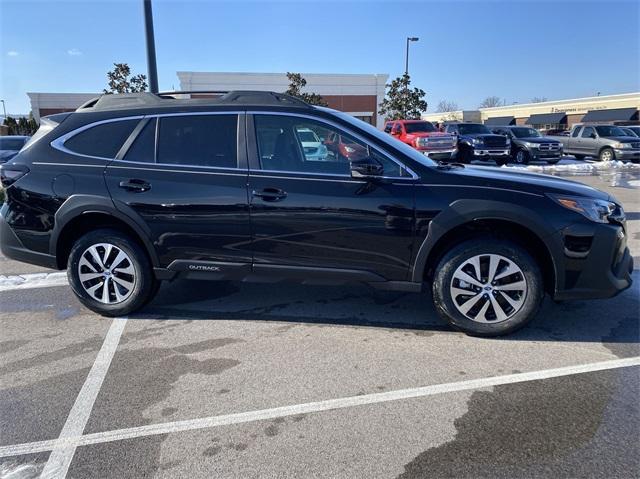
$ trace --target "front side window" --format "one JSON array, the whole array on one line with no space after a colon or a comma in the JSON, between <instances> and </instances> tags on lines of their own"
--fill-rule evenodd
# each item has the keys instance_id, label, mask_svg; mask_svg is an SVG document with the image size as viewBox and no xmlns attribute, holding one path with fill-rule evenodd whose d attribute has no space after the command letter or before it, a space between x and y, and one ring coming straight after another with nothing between
<instances>
[{"instance_id":1,"label":"front side window","mask_svg":"<svg viewBox=\"0 0 640 479\"><path fill-rule=\"evenodd\" d=\"M350 175L350 162L370 157L379 162L384 168L384 176L395 177L409 176L405 169L350 135L324 123L304 118L280 115L258 115L254 116L258 151L263 170L287 172L316 173Z\"/></svg>"},{"instance_id":2,"label":"front side window","mask_svg":"<svg viewBox=\"0 0 640 479\"><path fill-rule=\"evenodd\" d=\"M582 134L582 138L591 138L595 133L594 129L591 127L585 127L583 130Z\"/></svg>"},{"instance_id":3,"label":"front side window","mask_svg":"<svg viewBox=\"0 0 640 479\"><path fill-rule=\"evenodd\" d=\"M157 159L157 163L210 167L237 168L237 130L238 116L230 114L210 115L185 115L161 117L159 126Z\"/></svg>"},{"instance_id":4,"label":"front side window","mask_svg":"<svg viewBox=\"0 0 640 479\"><path fill-rule=\"evenodd\" d=\"M65 141L64 146L71 151L79 154L110 159L115 158L118 152L133 130L140 120L137 119L133 120L123 120L113 121L96 125L80 132Z\"/></svg>"},{"instance_id":5,"label":"front side window","mask_svg":"<svg viewBox=\"0 0 640 479\"><path fill-rule=\"evenodd\" d=\"M573 131L572 135L570 136L574 137L578 137L581 130L581 128L580 127L576 127Z\"/></svg>"}]
</instances>

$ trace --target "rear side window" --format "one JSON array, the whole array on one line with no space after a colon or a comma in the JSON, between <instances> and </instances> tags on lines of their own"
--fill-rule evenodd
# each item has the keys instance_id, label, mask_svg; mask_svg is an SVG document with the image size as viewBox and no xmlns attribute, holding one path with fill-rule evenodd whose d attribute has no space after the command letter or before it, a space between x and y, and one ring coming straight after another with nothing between
<instances>
[{"instance_id":1,"label":"rear side window","mask_svg":"<svg viewBox=\"0 0 640 479\"><path fill-rule=\"evenodd\" d=\"M124 143L140 120L136 119L134 120L121 120L100 124L92 127L77 134L65 141L64 146L72 152L84 155L105 158L114 158Z\"/></svg>"},{"instance_id":2,"label":"rear side window","mask_svg":"<svg viewBox=\"0 0 640 479\"><path fill-rule=\"evenodd\" d=\"M124 161L129 161L151 163L155 162L155 143L156 119L154 118L147 123L137 137L129 149L124 157Z\"/></svg>"},{"instance_id":3,"label":"rear side window","mask_svg":"<svg viewBox=\"0 0 640 479\"><path fill-rule=\"evenodd\" d=\"M158 163L198 166L237 168L237 115L224 114L222 115L190 115L165 117L160 119L158 143Z\"/></svg>"}]
</instances>

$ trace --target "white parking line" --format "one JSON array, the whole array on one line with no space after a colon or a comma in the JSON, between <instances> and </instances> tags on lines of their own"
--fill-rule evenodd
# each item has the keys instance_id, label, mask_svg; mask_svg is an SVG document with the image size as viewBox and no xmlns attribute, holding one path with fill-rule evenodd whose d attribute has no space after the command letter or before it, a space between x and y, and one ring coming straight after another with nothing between
<instances>
[{"instance_id":1,"label":"white parking line","mask_svg":"<svg viewBox=\"0 0 640 479\"><path fill-rule=\"evenodd\" d=\"M640 356L544 370L463 381L342 398L239 413L128 428L89 434L75 437L67 436L55 440L43 441L0 447L0 457L13 456L24 454L48 451L53 449L76 448L76 447L155 435L186 431L251 422L295 415L340 409L369 404L373 404L461 391L471 390L501 385L519 383L635 366L640 366Z\"/></svg>"},{"instance_id":2,"label":"white parking line","mask_svg":"<svg viewBox=\"0 0 640 479\"><path fill-rule=\"evenodd\" d=\"M65 270L61 272L43 273L31 273L27 274L4 276L6 275L0 275L0 292L14 290L29 289L45 287L63 286L68 284L67 274Z\"/></svg>"},{"instance_id":3,"label":"white parking line","mask_svg":"<svg viewBox=\"0 0 640 479\"><path fill-rule=\"evenodd\" d=\"M77 439L81 437L92 410L94 404L110 365L127 322L127 318L115 318L108 331L101 348L63 427L59 437L59 441L55 444L41 475L41 478L64 478L72 461L77 445Z\"/></svg>"}]
</instances>

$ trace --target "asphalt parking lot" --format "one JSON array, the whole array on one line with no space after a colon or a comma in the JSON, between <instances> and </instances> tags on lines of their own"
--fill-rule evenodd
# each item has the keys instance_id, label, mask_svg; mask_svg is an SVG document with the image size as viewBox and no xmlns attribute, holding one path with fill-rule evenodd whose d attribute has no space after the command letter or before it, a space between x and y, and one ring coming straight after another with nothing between
<instances>
[{"instance_id":1,"label":"asphalt parking lot","mask_svg":"<svg viewBox=\"0 0 640 479\"><path fill-rule=\"evenodd\" d=\"M504 477L637 477L640 466L640 275L636 268L634 286L613 299L555 304L547 299L538 317L525 330L501 339L478 339L453 331L436 316L428 295L376 292L363 286L325 287L177 281L163 286L156 300L136 316L114 320L97 316L80 306L66 285L39 287L10 286L6 277L0 292L0 477L190 477L330 477L343 478ZM611 192L624 204L628 219L628 239L637 268L640 263L640 168L598 169L597 165L568 171L545 169ZM0 257L0 275L10 276L43 271Z\"/></svg>"}]
</instances>

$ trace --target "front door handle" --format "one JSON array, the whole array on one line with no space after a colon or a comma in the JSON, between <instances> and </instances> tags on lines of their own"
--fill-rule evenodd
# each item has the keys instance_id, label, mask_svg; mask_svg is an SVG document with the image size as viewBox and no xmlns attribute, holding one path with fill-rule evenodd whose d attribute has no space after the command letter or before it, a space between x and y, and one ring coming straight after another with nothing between
<instances>
[{"instance_id":1,"label":"front door handle","mask_svg":"<svg viewBox=\"0 0 640 479\"><path fill-rule=\"evenodd\" d=\"M151 184L150 184L144 180L138 179L128 179L130 180L121 181L118 186L128 191L135 192L143 192L147 191L151 189Z\"/></svg>"},{"instance_id":2,"label":"front door handle","mask_svg":"<svg viewBox=\"0 0 640 479\"><path fill-rule=\"evenodd\" d=\"M276 188L265 188L259 192L255 190L252 191L252 196L260 198L264 201L267 201L271 202L280 201L287 197L287 193L283 190Z\"/></svg>"}]
</instances>

